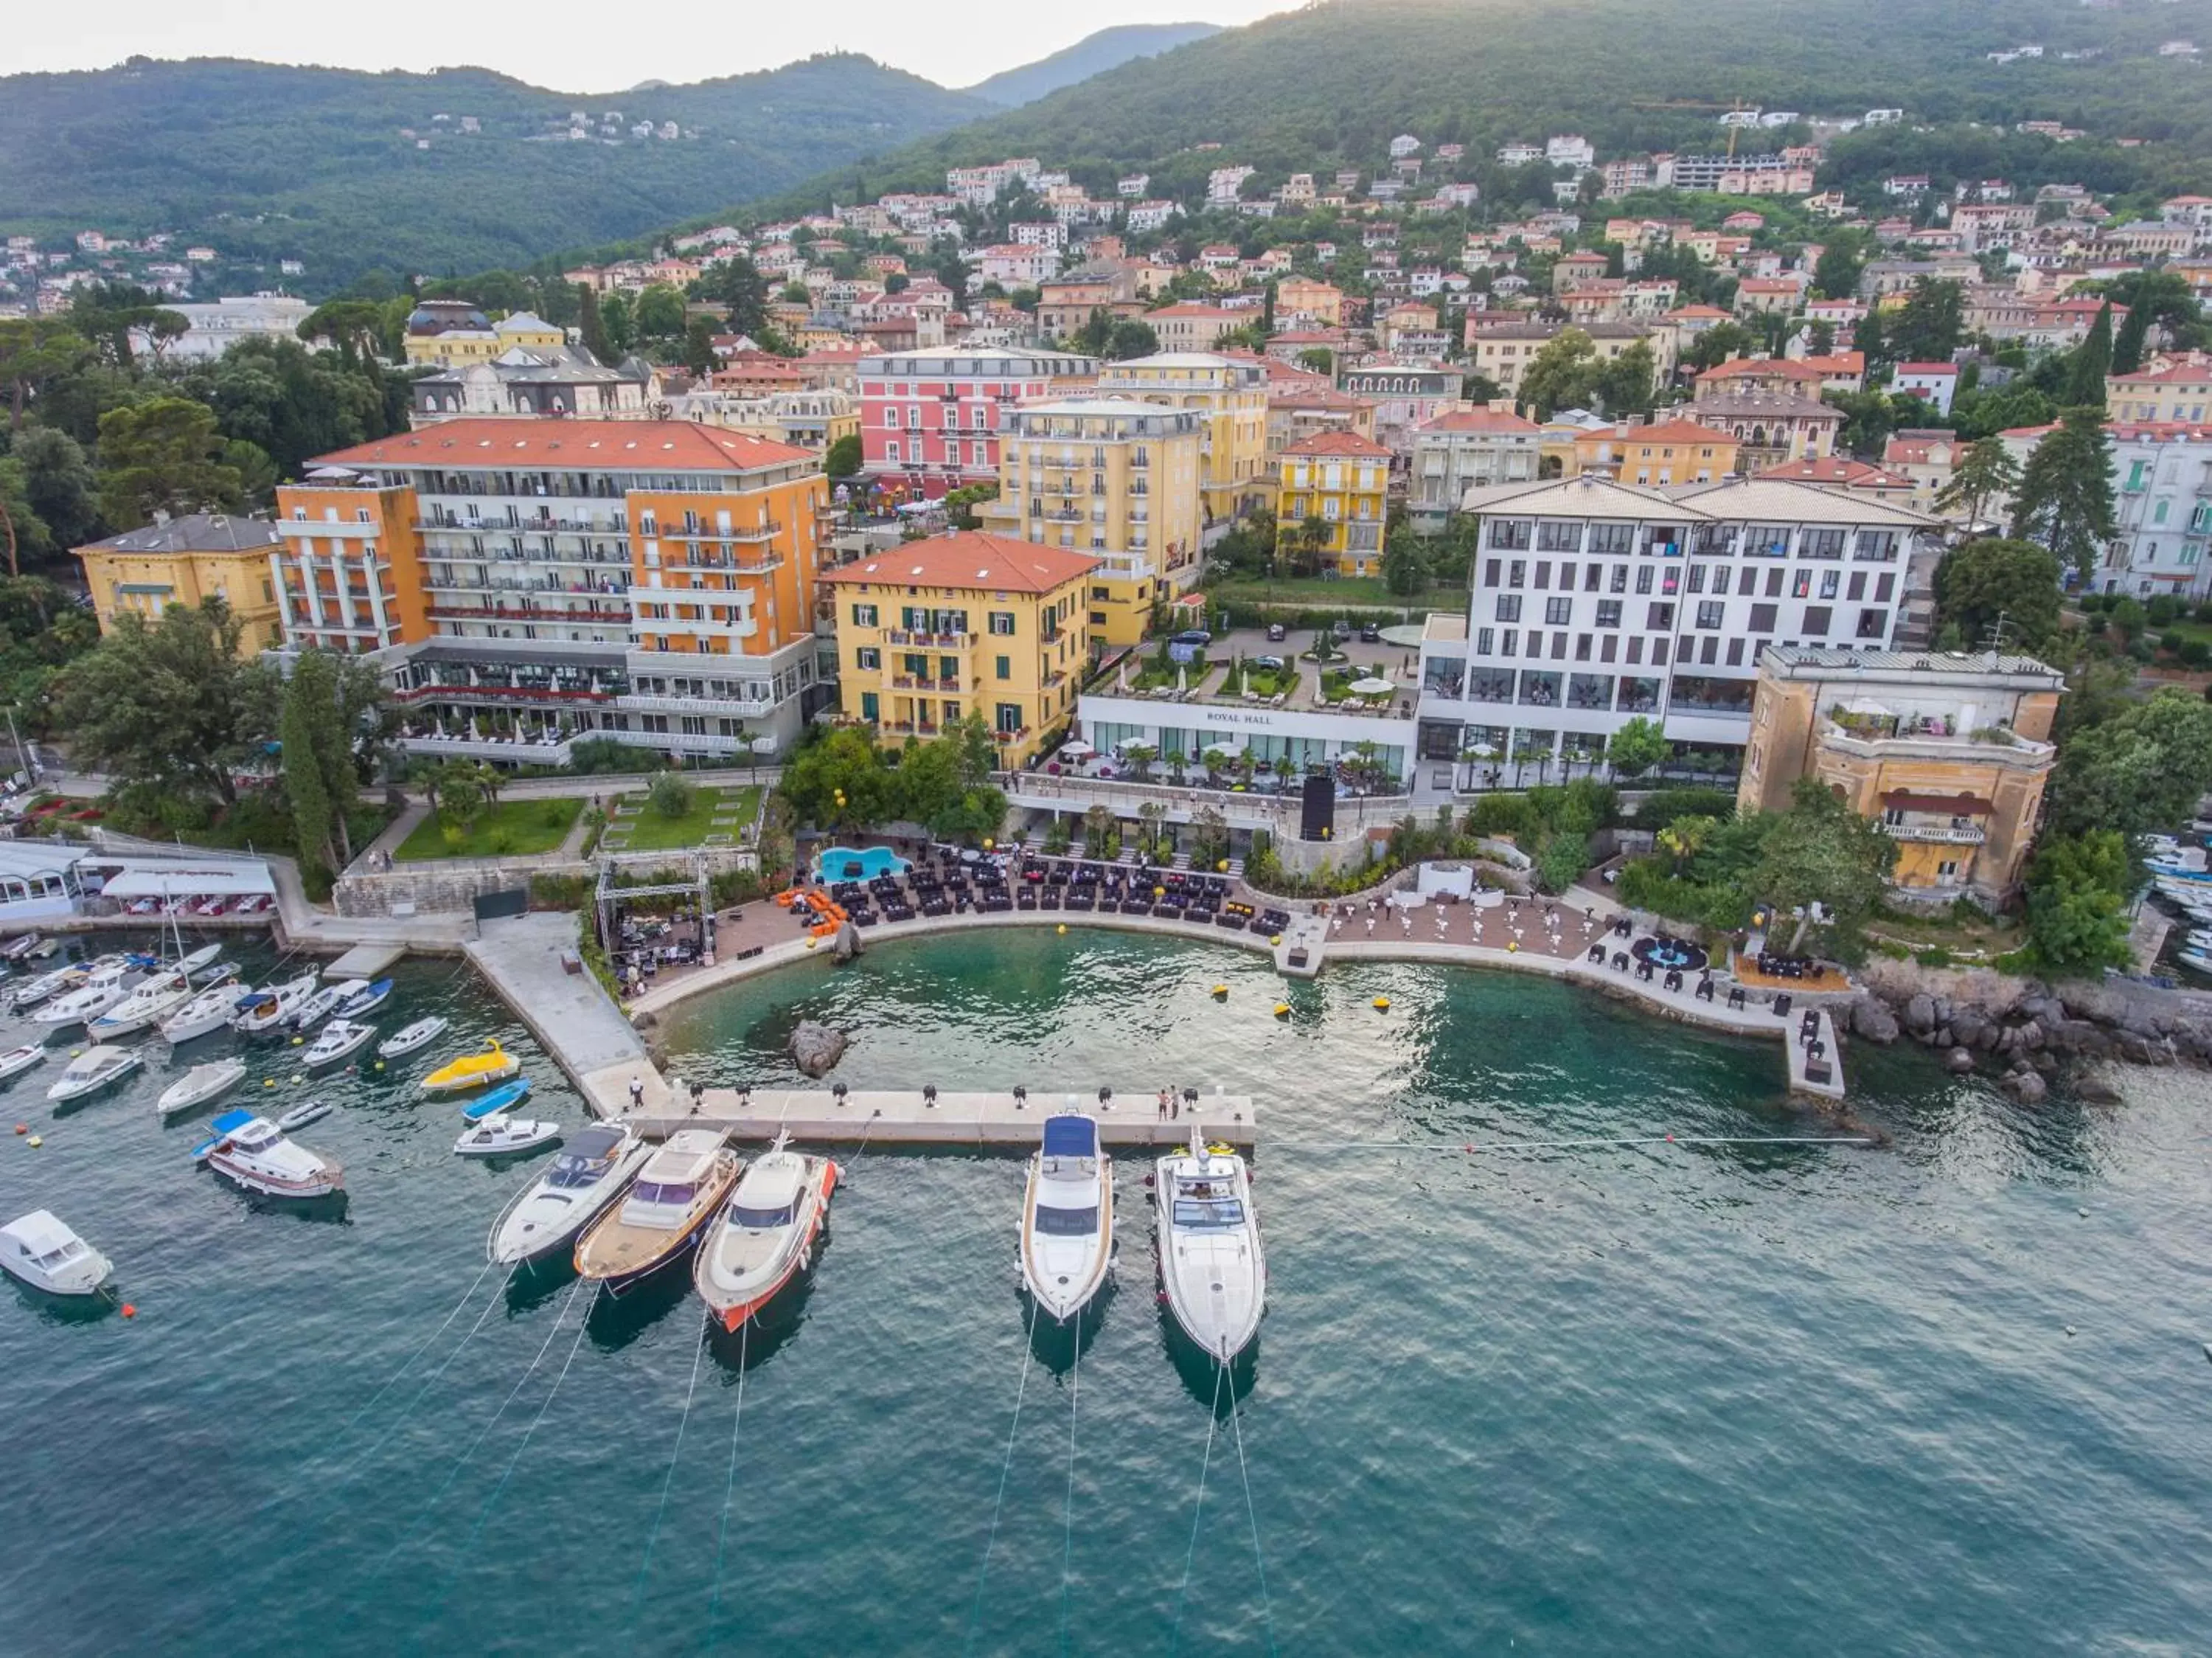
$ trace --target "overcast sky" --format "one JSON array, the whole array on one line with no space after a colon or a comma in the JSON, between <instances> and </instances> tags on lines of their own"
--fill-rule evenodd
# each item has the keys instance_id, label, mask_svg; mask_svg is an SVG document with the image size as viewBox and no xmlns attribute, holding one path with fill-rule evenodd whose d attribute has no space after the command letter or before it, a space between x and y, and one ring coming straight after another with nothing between
<instances>
[{"instance_id":1,"label":"overcast sky","mask_svg":"<svg viewBox=\"0 0 2212 1658\"><path fill-rule=\"evenodd\" d=\"M158 58L231 57L376 69L485 65L555 90L619 91L647 79L685 82L776 66L820 51L853 50L950 86L963 86L1067 46L1097 28L1122 23L1205 21L1236 25L1285 8L1291 0L1109 0L1100 8L1061 9L1028 0L963 0L951 9L902 0L845 0L819 6L760 0L664 0L635 12L570 3L527 9L492 0L382 0L364 9L301 4L298 0L106 0L90 14L27 3L14 8L0 44L0 72L102 68L137 54Z\"/></svg>"}]
</instances>

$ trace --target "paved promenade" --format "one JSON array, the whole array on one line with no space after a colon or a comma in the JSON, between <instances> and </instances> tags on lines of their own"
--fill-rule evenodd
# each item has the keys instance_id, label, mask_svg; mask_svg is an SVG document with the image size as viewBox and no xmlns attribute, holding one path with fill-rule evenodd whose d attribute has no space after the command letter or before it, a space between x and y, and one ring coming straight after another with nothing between
<instances>
[{"instance_id":1,"label":"paved promenade","mask_svg":"<svg viewBox=\"0 0 2212 1658\"><path fill-rule=\"evenodd\" d=\"M1249 1097L1203 1093L1194 1103L1176 1102L1174 1116L1159 1112L1156 1090L1109 1086L1111 1098L1102 1103L1097 1089L1034 1088L1021 1100L1010 1092L939 1092L933 1100L919 1090L859 1091L706 1088L695 1112L685 1101L679 1114L647 1114L636 1119L649 1135L659 1136L688 1126L720 1127L738 1139L766 1141L786 1131L799 1141L839 1144L1036 1145L1042 1120L1066 1109L1083 1112L1098 1121L1102 1140L1109 1145L1168 1147L1186 1143L1194 1125L1205 1139L1242 1144L1254 1143L1258 1129L1255 1103Z\"/></svg>"}]
</instances>

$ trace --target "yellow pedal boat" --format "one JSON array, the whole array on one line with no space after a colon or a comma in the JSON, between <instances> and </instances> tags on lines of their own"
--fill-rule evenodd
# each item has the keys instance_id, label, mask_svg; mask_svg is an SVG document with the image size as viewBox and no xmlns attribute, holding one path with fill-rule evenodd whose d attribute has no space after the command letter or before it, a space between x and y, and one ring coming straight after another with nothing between
<instances>
[{"instance_id":1,"label":"yellow pedal boat","mask_svg":"<svg viewBox=\"0 0 2212 1658\"><path fill-rule=\"evenodd\" d=\"M421 1085L424 1091L434 1093L460 1091L510 1077L520 1069L520 1060L503 1049L498 1039L489 1039L483 1051L459 1058L428 1075Z\"/></svg>"}]
</instances>

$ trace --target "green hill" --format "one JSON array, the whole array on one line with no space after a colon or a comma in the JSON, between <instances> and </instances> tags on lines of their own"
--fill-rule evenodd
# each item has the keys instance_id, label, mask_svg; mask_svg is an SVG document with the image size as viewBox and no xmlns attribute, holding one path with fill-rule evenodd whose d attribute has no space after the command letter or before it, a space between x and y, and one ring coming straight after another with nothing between
<instances>
[{"instance_id":1,"label":"green hill","mask_svg":"<svg viewBox=\"0 0 2212 1658\"><path fill-rule=\"evenodd\" d=\"M1151 25L1124 25L1103 29L1048 57L996 75L965 90L999 106L1018 107L1136 58L1153 56L1219 32L1219 26L1201 22Z\"/></svg>"},{"instance_id":2,"label":"green hill","mask_svg":"<svg viewBox=\"0 0 2212 1658\"><path fill-rule=\"evenodd\" d=\"M991 105L854 55L812 58L769 72L599 96L549 91L478 68L376 74L214 58L167 63L137 58L107 70L0 77L0 231L52 235L88 227L132 236L163 229L213 245L228 259L304 259L312 289L326 291L371 267L430 273L518 265L562 249L634 236L661 224L777 191L844 161L975 117ZM644 119L690 130L696 137L637 138L628 127ZM589 142L568 138L571 112L589 115Z\"/></svg>"},{"instance_id":3,"label":"green hill","mask_svg":"<svg viewBox=\"0 0 2212 1658\"><path fill-rule=\"evenodd\" d=\"M940 180L944 168L1031 153L1093 181L1127 165L1150 165L1156 187L1187 193L1210 167L1237 162L1272 175L1334 164L1376 166L1394 133L1466 143L1479 158L1508 141L1579 131L1607 155L1644 149L1712 150L1723 142L1715 112L1735 102L1832 117L1902 107L1911 122L2060 120L2106 138L2142 137L2141 166L2179 176L2201 175L2212 150L2212 68L2155 54L2161 41L2193 38L2212 49L2212 0L2124 0L2118 9L2088 9L2071 0L1866 0L1856 6L1780 5L1770 0L1329 0L1114 69L1027 106L919 142L821 180L776 204L784 208ZM1986 54L2033 42L2046 48L2044 58L1996 64ZM2062 59L2067 50L2099 53L2084 62Z\"/></svg>"}]
</instances>

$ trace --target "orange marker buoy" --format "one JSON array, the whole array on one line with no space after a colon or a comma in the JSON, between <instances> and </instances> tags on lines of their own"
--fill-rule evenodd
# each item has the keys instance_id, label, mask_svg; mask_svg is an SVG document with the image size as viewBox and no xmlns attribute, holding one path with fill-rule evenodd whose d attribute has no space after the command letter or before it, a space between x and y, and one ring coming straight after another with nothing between
<instances>
[{"instance_id":1,"label":"orange marker buoy","mask_svg":"<svg viewBox=\"0 0 2212 1658\"><path fill-rule=\"evenodd\" d=\"M122 1316L126 1319L135 1318L137 1311L134 1304L126 1302L122 1304L119 1310Z\"/></svg>"},{"instance_id":2,"label":"orange marker buoy","mask_svg":"<svg viewBox=\"0 0 2212 1658\"><path fill-rule=\"evenodd\" d=\"M19 1122L15 1125L14 1133L20 1137L28 1133L28 1124Z\"/></svg>"}]
</instances>

